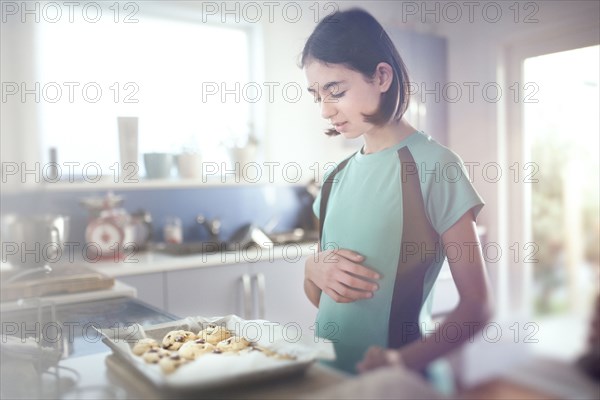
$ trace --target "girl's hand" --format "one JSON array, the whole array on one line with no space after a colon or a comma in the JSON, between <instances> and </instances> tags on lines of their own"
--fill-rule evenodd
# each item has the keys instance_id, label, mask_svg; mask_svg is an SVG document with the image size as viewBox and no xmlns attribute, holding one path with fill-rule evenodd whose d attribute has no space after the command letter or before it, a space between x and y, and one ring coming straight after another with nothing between
<instances>
[{"instance_id":1,"label":"girl's hand","mask_svg":"<svg viewBox=\"0 0 600 400\"><path fill-rule=\"evenodd\" d=\"M340 249L336 250L330 250L317 253L316 257L311 257L307 260L305 272L306 278L312 282L320 289L338 303L347 303L362 299L367 299L372 297L374 292L379 288L377 284L371 281L380 278L380 275L374 271L360 264L364 259L362 255L346 249Z\"/></svg>"},{"instance_id":2,"label":"girl's hand","mask_svg":"<svg viewBox=\"0 0 600 400\"><path fill-rule=\"evenodd\" d=\"M373 346L368 349L362 361L358 363L356 367L358 372L363 373L378 368L388 366L399 366L403 365L399 350L380 348L382 347Z\"/></svg>"}]
</instances>

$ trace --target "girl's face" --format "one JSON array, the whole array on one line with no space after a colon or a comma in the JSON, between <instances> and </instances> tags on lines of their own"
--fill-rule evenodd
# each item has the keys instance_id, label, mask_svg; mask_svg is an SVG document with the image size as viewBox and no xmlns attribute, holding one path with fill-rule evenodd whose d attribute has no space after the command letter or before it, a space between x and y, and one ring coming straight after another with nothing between
<instances>
[{"instance_id":1,"label":"girl's face","mask_svg":"<svg viewBox=\"0 0 600 400\"><path fill-rule=\"evenodd\" d=\"M370 82L359 72L350 69L340 64L331 64L327 65L318 61L311 61L305 67L305 72L308 82L308 91L315 96L315 100L320 104L321 116L329 121L335 129L347 138L355 138L372 131L375 125L365 122L363 114L368 115L374 114L378 109L382 93L386 92L391 82L387 82L387 78L376 71L374 79Z\"/></svg>"}]
</instances>

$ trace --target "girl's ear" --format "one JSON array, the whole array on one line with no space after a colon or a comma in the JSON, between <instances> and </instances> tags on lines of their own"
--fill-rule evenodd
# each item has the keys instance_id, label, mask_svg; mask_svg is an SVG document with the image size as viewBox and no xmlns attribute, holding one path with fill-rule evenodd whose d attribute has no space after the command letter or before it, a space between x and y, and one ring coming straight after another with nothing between
<instances>
[{"instance_id":1,"label":"girl's ear","mask_svg":"<svg viewBox=\"0 0 600 400\"><path fill-rule=\"evenodd\" d=\"M381 93L384 93L388 91L392 83L393 79L393 69L388 63L382 62L377 65L374 76L374 82L378 87Z\"/></svg>"}]
</instances>

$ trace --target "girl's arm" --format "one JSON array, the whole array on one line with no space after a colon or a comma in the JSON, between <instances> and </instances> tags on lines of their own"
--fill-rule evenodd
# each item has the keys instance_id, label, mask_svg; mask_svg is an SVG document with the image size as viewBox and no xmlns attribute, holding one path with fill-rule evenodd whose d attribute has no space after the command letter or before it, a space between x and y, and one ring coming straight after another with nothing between
<instances>
[{"instance_id":1,"label":"girl's arm","mask_svg":"<svg viewBox=\"0 0 600 400\"><path fill-rule=\"evenodd\" d=\"M319 308L320 298L322 290L306 277L306 270L305 268L304 290L307 297L310 301L315 307Z\"/></svg>"},{"instance_id":2,"label":"girl's arm","mask_svg":"<svg viewBox=\"0 0 600 400\"><path fill-rule=\"evenodd\" d=\"M345 303L372 297L378 286L374 281L381 278L378 273L360 264L365 258L356 252L346 249L321 251L306 259L304 287L307 297L315 306L319 307L321 292L324 292L336 302Z\"/></svg>"},{"instance_id":3,"label":"girl's arm","mask_svg":"<svg viewBox=\"0 0 600 400\"><path fill-rule=\"evenodd\" d=\"M473 216L471 210L462 216L457 222L442 235L444 245L451 243L455 246L460 246L462 257L458 259L449 260L450 269L459 293L460 299L458 306L451 312L435 332L397 350L385 350L375 347L370 348L365 357L357 366L358 370L362 372L382 366L392 364L400 359L402 364L414 370L422 370L432 361L458 347L484 327L491 315L491 308L490 290L480 245L473 247L471 243L479 243ZM456 332L456 326L461 327L458 338L453 336L449 342L442 333L449 324L448 332Z\"/></svg>"}]
</instances>

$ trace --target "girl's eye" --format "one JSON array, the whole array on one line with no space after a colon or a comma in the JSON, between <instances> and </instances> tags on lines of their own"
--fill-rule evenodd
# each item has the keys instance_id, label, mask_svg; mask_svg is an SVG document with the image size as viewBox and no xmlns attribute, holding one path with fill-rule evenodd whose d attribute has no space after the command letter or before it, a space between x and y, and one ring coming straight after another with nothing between
<instances>
[{"instance_id":1,"label":"girl's eye","mask_svg":"<svg viewBox=\"0 0 600 400\"><path fill-rule=\"evenodd\" d=\"M344 96L346 92L344 91L345 92L336 93L332 93L327 95L326 97L328 97L336 99L340 98ZM316 95L315 94L314 100L315 98L315 103L320 103L322 102L322 98L320 96Z\"/></svg>"},{"instance_id":2,"label":"girl's eye","mask_svg":"<svg viewBox=\"0 0 600 400\"><path fill-rule=\"evenodd\" d=\"M343 97L345 95L345 91L344 92L336 93L332 93L330 96L333 98L337 98L335 99Z\"/></svg>"}]
</instances>

